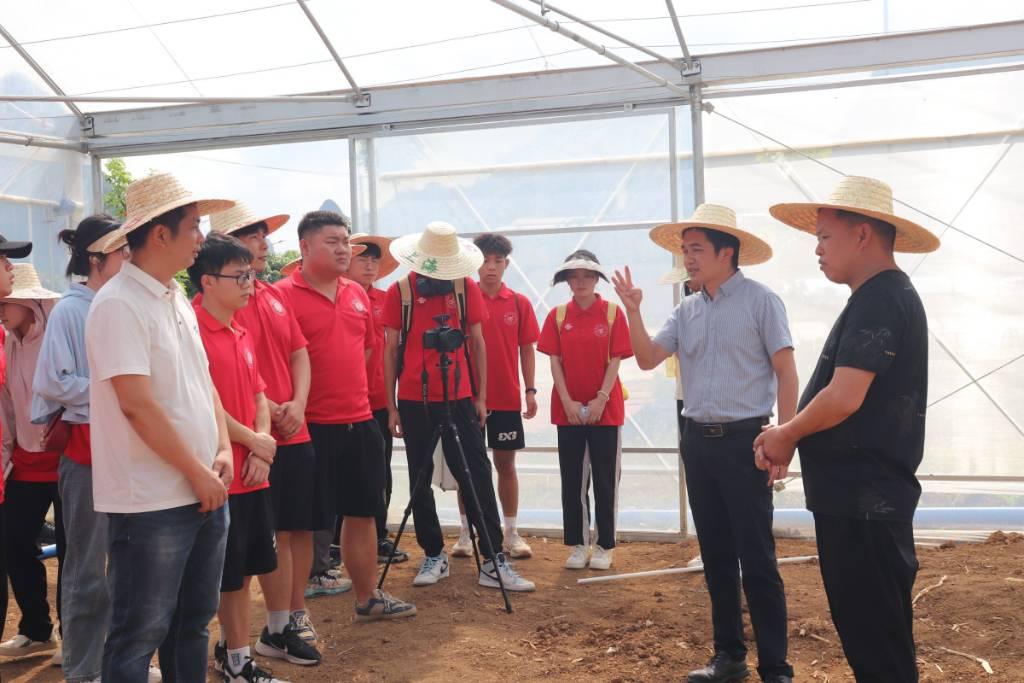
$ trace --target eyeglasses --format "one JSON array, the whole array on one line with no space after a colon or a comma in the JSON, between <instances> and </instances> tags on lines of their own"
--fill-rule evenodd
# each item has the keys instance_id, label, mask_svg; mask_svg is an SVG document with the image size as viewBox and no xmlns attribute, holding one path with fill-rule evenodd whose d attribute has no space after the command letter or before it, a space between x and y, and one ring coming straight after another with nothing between
<instances>
[{"instance_id":1,"label":"eyeglasses","mask_svg":"<svg viewBox=\"0 0 1024 683\"><path fill-rule=\"evenodd\" d=\"M217 278L233 279L239 287L243 287L253 282L256 277L256 272L253 270L249 270L237 275L230 275L215 273L204 273L207 275Z\"/></svg>"}]
</instances>

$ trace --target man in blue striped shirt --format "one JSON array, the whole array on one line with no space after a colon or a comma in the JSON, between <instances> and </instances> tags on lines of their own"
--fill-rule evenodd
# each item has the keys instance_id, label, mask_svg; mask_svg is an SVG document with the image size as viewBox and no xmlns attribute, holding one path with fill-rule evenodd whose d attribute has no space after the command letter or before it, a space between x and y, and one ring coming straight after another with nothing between
<instances>
[{"instance_id":1,"label":"man in blue striped shirt","mask_svg":"<svg viewBox=\"0 0 1024 683\"><path fill-rule=\"evenodd\" d=\"M715 654L706 667L689 673L688 683L727 683L748 677L740 597L740 569L758 648L758 672L764 682L791 683L793 671L787 660L787 617L783 584L777 568L772 527L772 483L786 474L786 467L772 467L766 475L750 459L752 443L769 420L778 397L780 421L789 420L796 411L798 381L785 309L780 298L765 286L746 277L738 266L761 263L772 257L769 245L752 234L736 228L735 214L725 206L701 205L689 221L655 227L650 237L662 247L684 256L684 265L701 290L684 298L653 339L647 334L640 311L643 292L633 285L629 269L616 274L613 282L627 312L634 354L641 369L652 369L673 354L677 354L685 397L682 448L687 487L711 600Z\"/></svg>"}]
</instances>

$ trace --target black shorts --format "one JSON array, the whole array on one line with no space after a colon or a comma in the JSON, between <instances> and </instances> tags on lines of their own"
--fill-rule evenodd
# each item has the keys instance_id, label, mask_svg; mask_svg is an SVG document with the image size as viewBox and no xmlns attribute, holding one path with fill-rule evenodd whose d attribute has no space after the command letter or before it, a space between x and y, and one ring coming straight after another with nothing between
<instances>
[{"instance_id":1,"label":"black shorts","mask_svg":"<svg viewBox=\"0 0 1024 683\"><path fill-rule=\"evenodd\" d=\"M374 517L386 513L386 465L384 440L376 421L372 419L352 424L308 424L317 460L317 489L329 489L321 498L318 507L331 511L331 516Z\"/></svg>"},{"instance_id":2,"label":"black shorts","mask_svg":"<svg viewBox=\"0 0 1024 683\"><path fill-rule=\"evenodd\" d=\"M278 446L269 476L271 505L275 529L279 531L314 531L314 506L315 496L309 495L316 489L316 462L315 453L311 442Z\"/></svg>"},{"instance_id":3,"label":"black shorts","mask_svg":"<svg viewBox=\"0 0 1024 683\"><path fill-rule=\"evenodd\" d=\"M244 577L272 573L277 567L277 559L274 527L270 499L270 488L244 493L230 495L228 501L230 518L220 592L230 592L242 589Z\"/></svg>"},{"instance_id":4,"label":"black shorts","mask_svg":"<svg viewBox=\"0 0 1024 683\"><path fill-rule=\"evenodd\" d=\"M525 439L523 421L521 413L517 411L493 411L489 412L486 423L487 444L492 450L513 451L525 449Z\"/></svg>"}]
</instances>

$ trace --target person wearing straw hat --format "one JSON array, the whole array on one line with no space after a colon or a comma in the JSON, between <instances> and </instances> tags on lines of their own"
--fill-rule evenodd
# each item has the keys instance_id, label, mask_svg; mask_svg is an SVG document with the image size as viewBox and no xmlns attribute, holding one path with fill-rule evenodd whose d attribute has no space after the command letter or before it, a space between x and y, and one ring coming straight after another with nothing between
<instances>
[{"instance_id":1,"label":"person wearing straw hat","mask_svg":"<svg viewBox=\"0 0 1024 683\"><path fill-rule=\"evenodd\" d=\"M386 507L390 505L393 487L393 480L391 466L393 447L393 436L389 430L386 392L384 386L384 369L383 358L385 335L383 320L387 292L374 286L376 282L388 276L398 268L398 263L389 250L392 238L356 232L351 238L351 244L365 248L362 253L354 254L348 270L348 277L364 287L370 300L376 332L376 342L369 360L369 397L371 409L384 437L387 466ZM404 550L396 549L389 538L387 524L387 509L377 518L378 563L386 562L394 551L394 562L404 562L410 558Z\"/></svg>"},{"instance_id":2,"label":"person wearing straw hat","mask_svg":"<svg viewBox=\"0 0 1024 683\"><path fill-rule=\"evenodd\" d=\"M159 173L129 184L126 199L127 218L119 231L108 236L113 242L124 236L132 258L94 297L86 322L86 347L90 370L90 409L94 504L97 511L108 513L109 560L108 574L112 605L111 624L103 653L102 678L106 683L145 681L153 653L158 647L164 680L205 680L209 622L217 610L228 523L227 490L233 475L231 447L222 405L212 384L195 314L173 276L193 263L202 239L199 217L232 207L232 201L196 197L171 174Z\"/></svg>"},{"instance_id":3,"label":"person wearing straw hat","mask_svg":"<svg viewBox=\"0 0 1024 683\"><path fill-rule=\"evenodd\" d=\"M488 400L487 441L493 452L498 482L498 495L504 519L505 549L514 560L532 557L532 549L518 533L516 519L518 509L519 487L515 464L516 451L526 448L523 418L532 419L537 413L535 378L535 345L540 332L532 305L526 297L513 291L504 284L503 278L513 246L505 235L488 233L474 237L474 244L481 249L485 259L479 271L479 285L489 315L482 325L487 351ZM471 557L472 547L464 501L460 496L458 500L461 522L460 535L451 552L452 557ZM520 364L526 388L521 399ZM526 413L521 412L524 398L527 406Z\"/></svg>"},{"instance_id":4,"label":"person wearing straw hat","mask_svg":"<svg viewBox=\"0 0 1024 683\"><path fill-rule=\"evenodd\" d=\"M26 258L32 250L32 242L17 242L9 241L0 234L0 298L9 295L13 289L13 266L10 262L9 258ZM5 623L9 597L8 599L6 564L2 538L2 532L4 520L4 489L5 469L0 462L0 617ZM6 359L3 349L6 338L5 330L0 326L0 388L6 381ZM2 420L0 420L0 436L3 430Z\"/></svg>"},{"instance_id":5,"label":"person wearing straw hat","mask_svg":"<svg viewBox=\"0 0 1024 683\"><path fill-rule=\"evenodd\" d=\"M757 645L759 674L764 682L780 683L792 681L793 669L787 661L788 639L787 614L783 582L778 571L772 529L773 514L772 483L786 475L785 466L775 466L766 475L750 459L750 446L778 404L780 421L788 420L796 411L798 380L787 316L782 300L766 286L747 277L740 267L763 263L773 255L769 245L751 232L738 228L734 211L721 205L701 204L686 221L658 226L650 231L653 242L681 257L691 279L700 285L700 292L683 299L653 339L648 335L640 312L643 292L633 284L629 268L615 274L614 283L628 315L633 350L640 369L652 369L675 353L685 394L682 455L688 492L711 602L714 654L707 666L689 673L689 683L707 683L739 680L748 676L740 596L741 574Z\"/></svg>"},{"instance_id":6,"label":"person wearing straw hat","mask_svg":"<svg viewBox=\"0 0 1024 683\"><path fill-rule=\"evenodd\" d=\"M616 520L619 482L621 475L621 430L625 420L624 391L617 375L621 361L632 356L625 317L615 304L604 300L595 292L599 279L609 280L593 252L580 249L569 255L555 273L551 285L565 282L571 290L572 300L551 310L544 323L537 349L549 356L553 382L550 419L557 427L564 543L573 549L565 564L566 569L610 569L616 541ZM595 534L591 533L590 481L593 477Z\"/></svg>"},{"instance_id":7,"label":"person wearing straw hat","mask_svg":"<svg viewBox=\"0 0 1024 683\"><path fill-rule=\"evenodd\" d=\"M390 428L394 436L405 440L411 494L422 471L432 469L435 444L430 439L445 415L445 395L450 401L453 425L458 432L470 476L466 476L451 434L442 435L443 455L462 492L475 491L478 505L467 499L469 521L477 531L483 564L478 576L478 585L510 591L533 591L536 585L519 574L502 551L503 535L483 433L487 415L487 352L481 324L489 315L478 286L472 278L485 259L478 246L459 238L454 227L444 222L430 222L423 232L396 238L388 248L397 261L412 271L405 281L394 282L388 290L384 316L386 331L384 366ZM449 576L449 562L431 488L424 485L412 501L417 541L425 555L413 586L430 586ZM424 332L436 328L435 316L448 315L450 326L464 332L463 348L452 353L454 368L446 391L437 367L441 357L437 350L424 348ZM403 291L409 294L405 303Z\"/></svg>"},{"instance_id":8,"label":"person wearing straw hat","mask_svg":"<svg viewBox=\"0 0 1024 683\"><path fill-rule=\"evenodd\" d=\"M290 261L283 266L280 271L282 277L288 277L297 270L301 270L302 262L301 256Z\"/></svg>"},{"instance_id":9,"label":"person wearing straw hat","mask_svg":"<svg viewBox=\"0 0 1024 683\"><path fill-rule=\"evenodd\" d=\"M787 466L799 446L806 505L814 516L820 568L834 623L857 681L917 682L918 678L914 640L912 591L917 571L912 522L922 488L914 475L923 457L928 375L928 330L925 309L908 275L898 268L893 252L926 253L938 249L939 239L922 226L894 214L891 187L877 179L853 176L844 178L826 202L772 205L770 213L783 223L816 236L818 264L828 280L850 287L851 295L828 336L814 372L804 390L796 416L764 431L754 444L756 462L762 467Z\"/></svg>"},{"instance_id":10,"label":"person wearing straw hat","mask_svg":"<svg viewBox=\"0 0 1024 683\"><path fill-rule=\"evenodd\" d=\"M349 267L352 251L347 220L337 212L313 211L304 215L297 228L304 268L274 285L290 304L307 343L312 377L305 414L314 449L316 473L314 528L333 530L336 517L343 517L340 544L355 596L355 621L361 622L412 617L417 607L376 588L377 552L376 517L385 511L386 466L383 436L370 408L367 366L376 338L370 301L364 289L343 275Z\"/></svg>"},{"instance_id":11,"label":"person wearing straw hat","mask_svg":"<svg viewBox=\"0 0 1024 683\"><path fill-rule=\"evenodd\" d=\"M0 656L10 657L59 648L49 610L45 565L38 559L39 548L36 540L50 506L54 507L58 558L57 601L58 620L61 614L61 578L63 567L65 539L61 505L57 484L60 453L45 448L46 425L33 424L31 420L32 382L48 319L60 295L43 287L32 263L20 263L13 266L13 290L0 301L0 321L8 332L4 345L7 364L7 379L0 394L0 413L3 419L2 457L6 479L3 543L11 587L22 614L17 635L0 645Z\"/></svg>"},{"instance_id":12,"label":"person wearing straw hat","mask_svg":"<svg viewBox=\"0 0 1024 683\"><path fill-rule=\"evenodd\" d=\"M272 573L258 576L267 607L267 622L254 648L258 654L302 665L316 665L322 657L316 647L316 635L305 602L305 590L313 559L314 505L310 493L316 486L315 455L305 418L311 373L306 339L287 300L276 288L257 278L247 305L234 312L233 320L248 333L266 387L264 393L269 407L276 447L270 470L270 497L276 533L277 569ZM211 216L211 233L230 235L240 240L252 254L251 268L258 274L266 272L269 249L267 238L290 219L286 214L264 215L255 213L240 201L233 208ZM250 450L259 451L258 437L242 432L242 439ZM334 593L351 587L348 580L323 577L323 582L337 582ZM201 303L202 293L194 301Z\"/></svg>"},{"instance_id":13,"label":"person wearing straw hat","mask_svg":"<svg viewBox=\"0 0 1024 683\"><path fill-rule=\"evenodd\" d=\"M73 282L52 310L45 330L32 384L31 420L36 424L51 425L50 433L56 436L63 432L62 443L51 446L61 452L58 470L58 487L66 539L64 569L75 581L64 582L61 592L62 664L67 681L90 681L100 676L103 646L110 619L110 602L106 579L107 543L107 516L94 510L92 490L92 461L89 431L89 373L85 345L85 321L95 293L119 271L127 253L127 248L104 238L120 228L120 223L108 215L87 216L75 229L62 230L57 238L69 247L70 257L65 275L85 278L84 282Z\"/></svg>"}]
</instances>

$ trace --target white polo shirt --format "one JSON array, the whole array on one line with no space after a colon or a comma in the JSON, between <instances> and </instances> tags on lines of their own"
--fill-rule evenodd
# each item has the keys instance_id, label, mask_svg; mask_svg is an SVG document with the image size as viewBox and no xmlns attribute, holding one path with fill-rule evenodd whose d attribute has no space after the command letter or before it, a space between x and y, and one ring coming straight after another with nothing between
<instances>
[{"instance_id":1,"label":"white polo shirt","mask_svg":"<svg viewBox=\"0 0 1024 683\"><path fill-rule=\"evenodd\" d=\"M179 434L201 462L211 467L219 444L211 378L194 311L174 281L171 289L131 263L125 263L120 272L95 295L86 323L86 342L90 373L90 408L94 503L97 512L132 513L168 509L198 502L185 476L145 445L122 412L110 378L125 375L149 375L153 393Z\"/></svg>"}]
</instances>

